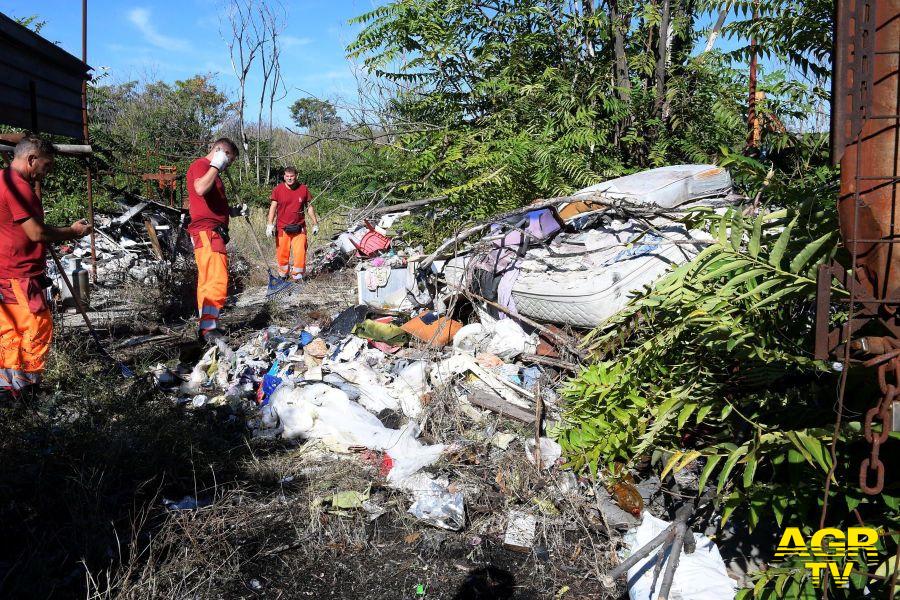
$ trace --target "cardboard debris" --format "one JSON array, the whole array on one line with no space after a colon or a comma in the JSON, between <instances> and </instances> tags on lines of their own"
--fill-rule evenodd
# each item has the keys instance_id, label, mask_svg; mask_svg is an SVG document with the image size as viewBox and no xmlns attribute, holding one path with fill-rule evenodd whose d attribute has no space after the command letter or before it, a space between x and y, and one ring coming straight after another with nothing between
<instances>
[{"instance_id":1,"label":"cardboard debris","mask_svg":"<svg viewBox=\"0 0 900 600\"><path fill-rule=\"evenodd\" d=\"M536 534L537 520L535 516L522 512L514 510L510 510L507 516L507 526L503 542L504 546L513 550L521 552L530 552L533 546Z\"/></svg>"}]
</instances>

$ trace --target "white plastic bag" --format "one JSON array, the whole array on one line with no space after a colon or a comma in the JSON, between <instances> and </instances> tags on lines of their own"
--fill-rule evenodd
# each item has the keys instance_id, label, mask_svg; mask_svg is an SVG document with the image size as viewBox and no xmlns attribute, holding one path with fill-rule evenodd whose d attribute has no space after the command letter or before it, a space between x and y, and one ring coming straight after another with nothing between
<instances>
[{"instance_id":1,"label":"white plastic bag","mask_svg":"<svg viewBox=\"0 0 900 600\"><path fill-rule=\"evenodd\" d=\"M357 387L360 391L359 403L376 414L385 409L397 411L400 407L400 403L388 390L378 373L366 364L360 361L340 363L326 359L323 363L323 372L335 373Z\"/></svg>"},{"instance_id":2,"label":"white plastic bag","mask_svg":"<svg viewBox=\"0 0 900 600\"><path fill-rule=\"evenodd\" d=\"M427 375L427 364L423 361L416 361L400 371L394 381L389 387L390 393L398 399L403 414L412 419L419 419L423 410L421 398L428 388Z\"/></svg>"},{"instance_id":3,"label":"white plastic bag","mask_svg":"<svg viewBox=\"0 0 900 600\"><path fill-rule=\"evenodd\" d=\"M537 345L537 339L527 335L520 325L511 319L504 319L495 322L491 338L484 351L495 355L506 361L511 360L525 352L534 352Z\"/></svg>"},{"instance_id":4,"label":"white plastic bag","mask_svg":"<svg viewBox=\"0 0 900 600\"><path fill-rule=\"evenodd\" d=\"M695 533L696 549L691 555L682 551L674 576L670 597L694 600L729 600L735 597L736 583L728 577L724 562L715 543L704 535ZM658 578L655 589L653 589L653 573L657 556L654 551L650 556L640 561L628 571L629 596L631 600L655 600L659 593L659 588L662 582L662 574ZM629 546L629 550L625 558L648 543L666 528L670 523L655 517L645 510L641 525L627 534L625 539ZM670 550L666 552L665 560L668 561ZM664 563L660 572L666 571Z\"/></svg>"},{"instance_id":5,"label":"white plastic bag","mask_svg":"<svg viewBox=\"0 0 900 600\"><path fill-rule=\"evenodd\" d=\"M286 385L280 386L272 395L263 417L263 423L270 427L280 423L283 428L282 436L286 438L319 439L332 449L345 451L351 446L362 446L375 450L384 451L393 460L393 466L387 477L389 483L396 484L436 461L445 448L442 444L424 446L416 438L419 433L418 425L412 422L397 430L387 428L373 415L357 403L351 401L343 391L324 384L312 384L294 388Z\"/></svg>"}]
</instances>

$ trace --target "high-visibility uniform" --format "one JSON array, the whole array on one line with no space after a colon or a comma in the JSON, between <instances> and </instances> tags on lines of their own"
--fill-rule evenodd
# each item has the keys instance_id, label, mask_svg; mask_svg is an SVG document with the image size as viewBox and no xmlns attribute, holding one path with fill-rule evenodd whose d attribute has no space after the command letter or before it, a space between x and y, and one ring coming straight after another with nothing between
<instances>
[{"instance_id":1,"label":"high-visibility uniform","mask_svg":"<svg viewBox=\"0 0 900 600\"><path fill-rule=\"evenodd\" d=\"M1 279L0 284L4 299L0 304L0 391L18 391L30 385L39 383L45 367L46 356L50 348L53 330L53 320L36 280L20 279ZM32 291L32 303L28 298L27 287L38 287ZM40 307L36 312L33 308L35 296L39 301Z\"/></svg>"},{"instance_id":2,"label":"high-visibility uniform","mask_svg":"<svg viewBox=\"0 0 900 600\"><path fill-rule=\"evenodd\" d=\"M197 294L197 301L199 313L199 330L203 333L217 328L219 317L227 296L228 274L227 255L224 250L224 242L217 233L210 231L200 231L196 237L193 236L195 261L198 269ZM222 249L217 252L216 248L220 244Z\"/></svg>"},{"instance_id":3,"label":"high-visibility uniform","mask_svg":"<svg viewBox=\"0 0 900 600\"><path fill-rule=\"evenodd\" d=\"M278 234L276 256L279 274L283 277L289 276L296 281L305 277L307 242L307 237L305 231L293 234L280 230Z\"/></svg>"},{"instance_id":4,"label":"high-visibility uniform","mask_svg":"<svg viewBox=\"0 0 900 600\"><path fill-rule=\"evenodd\" d=\"M195 259L198 271L197 286L197 299L200 332L205 333L217 328L219 317L227 296L228 278L226 242L215 229L227 230L229 219L229 209L223 182L217 174L213 187L204 195L197 194L194 187L194 181L207 173L210 167L210 161L204 157L196 160L190 166L186 175L186 183L189 195L189 206L191 221L188 228L194 248Z\"/></svg>"},{"instance_id":5,"label":"high-visibility uniform","mask_svg":"<svg viewBox=\"0 0 900 600\"><path fill-rule=\"evenodd\" d=\"M274 187L270 199L277 204L276 209L277 244L276 249L276 260L279 272L282 277L290 276L293 280L299 280L305 275L306 265L307 239L305 223L305 210L311 200L311 196L307 186L302 183L294 188L289 187L285 182ZM285 232L285 227L300 227L300 232L292 233Z\"/></svg>"},{"instance_id":6,"label":"high-visibility uniform","mask_svg":"<svg viewBox=\"0 0 900 600\"><path fill-rule=\"evenodd\" d=\"M52 337L53 323L40 282L46 270L45 244L29 240L22 227L24 220L33 219L43 222L44 214L42 204L27 180L11 167L0 171L0 391L17 391L40 381Z\"/></svg>"}]
</instances>

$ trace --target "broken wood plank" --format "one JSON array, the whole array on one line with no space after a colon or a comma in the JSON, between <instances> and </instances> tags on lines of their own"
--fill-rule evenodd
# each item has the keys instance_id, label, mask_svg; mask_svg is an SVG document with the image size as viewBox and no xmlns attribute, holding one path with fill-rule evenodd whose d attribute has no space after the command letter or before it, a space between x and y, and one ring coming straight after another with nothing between
<instances>
[{"instance_id":1,"label":"broken wood plank","mask_svg":"<svg viewBox=\"0 0 900 600\"><path fill-rule=\"evenodd\" d=\"M579 369L579 365L558 359L543 356L535 354L523 353L519 357L522 362L530 362L554 367L571 372L577 372Z\"/></svg>"},{"instance_id":2,"label":"broken wood plank","mask_svg":"<svg viewBox=\"0 0 900 600\"><path fill-rule=\"evenodd\" d=\"M153 250L157 257L161 260L165 260L165 258L158 237L156 230L153 224L150 220L145 218L144 220L144 224L149 236Z\"/></svg>"},{"instance_id":3,"label":"broken wood plank","mask_svg":"<svg viewBox=\"0 0 900 600\"><path fill-rule=\"evenodd\" d=\"M527 424L531 424L535 422L535 413L509 403L499 396L491 392L474 388L466 387L468 394L469 402L474 405L522 422Z\"/></svg>"}]
</instances>

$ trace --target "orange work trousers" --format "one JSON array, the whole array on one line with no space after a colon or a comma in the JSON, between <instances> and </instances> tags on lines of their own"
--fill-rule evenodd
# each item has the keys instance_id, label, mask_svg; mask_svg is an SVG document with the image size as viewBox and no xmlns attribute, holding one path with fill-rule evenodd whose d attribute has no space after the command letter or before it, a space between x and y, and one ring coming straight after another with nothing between
<instances>
[{"instance_id":1,"label":"orange work trousers","mask_svg":"<svg viewBox=\"0 0 900 600\"><path fill-rule=\"evenodd\" d=\"M304 232L291 234L279 230L278 234L276 256L279 274L283 277L290 275L292 279L297 280L302 279L305 274L306 266L307 237Z\"/></svg>"},{"instance_id":2,"label":"orange work trousers","mask_svg":"<svg viewBox=\"0 0 900 600\"><path fill-rule=\"evenodd\" d=\"M224 244L213 243L222 241L215 232L199 231L196 236L194 243L195 247L194 252L198 272L197 285L197 300L199 315L199 330L203 333L216 329L221 311L225 303L228 283L227 255L224 251ZM221 246L221 251L217 251L216 246Z\"/></svg>"},{"instance_id":3,"label":"orange work trousers","mask_svg":"<svg viewBox=\"0 0 900 600\"><path fill-rule=\"evenodd\" d=\"M0 391L18 391L30 385L39 383L45 367L46 357L51 343L53 327L52 315L46 305L36 312L32 312L25 290L28 289L28 280L10 279L8 288L4 286L7 291L12 290L14 298L4 298L0 303Z\"/></svg>"}]
</instances>

